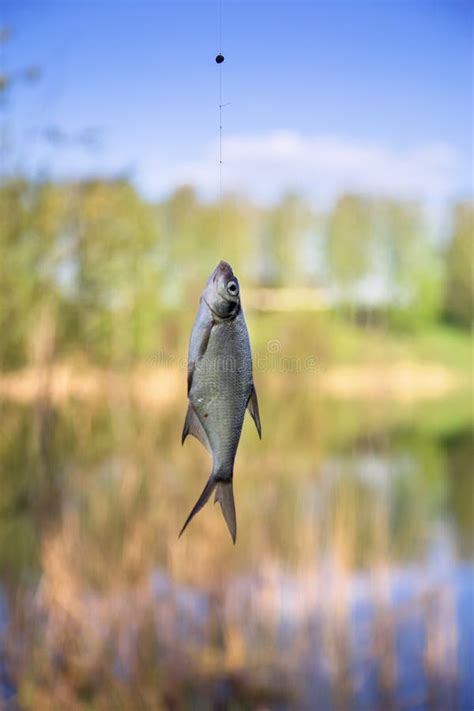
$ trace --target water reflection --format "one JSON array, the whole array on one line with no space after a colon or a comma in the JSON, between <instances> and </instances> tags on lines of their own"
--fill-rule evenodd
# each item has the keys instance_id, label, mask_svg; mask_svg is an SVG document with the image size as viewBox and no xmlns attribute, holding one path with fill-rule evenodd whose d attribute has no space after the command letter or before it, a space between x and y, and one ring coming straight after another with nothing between
<instances>
[{"instance_id":1,"label":"water reflection","mask_svg":"<svg viewBox=\"0 0 474 711\"><path fill-rule=\"evenodd\" d=\"M208 507L178 543L177 535L182 518L208 474L209 460L196 442L183 450L179 445L184 402L170 400L145 409L132 398L111 396L97 404L72 401L58 409L45 399L33 407L2 403L0 519L0 698L13 700L23 708L179 708L372 709L472 709L474 696L471 670L474 664L472 450L467 402L441 402L420 419L416 407L340 402L322 399L310 392L287 393L285 413L275 418L280 399L270 393L264 398L266 437L260 445L251 427L246 428L237 463L235 484L240 537L236 549L229 544L218 511Z\"/></svg>"}]
</instances>

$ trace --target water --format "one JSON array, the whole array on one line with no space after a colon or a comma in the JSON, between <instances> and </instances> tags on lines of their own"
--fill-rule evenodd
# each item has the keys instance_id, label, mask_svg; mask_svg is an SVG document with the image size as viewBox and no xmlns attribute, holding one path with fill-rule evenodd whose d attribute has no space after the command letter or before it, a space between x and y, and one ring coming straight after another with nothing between
<instances>
[{"instance_id":1,"label":"water","mask_svg":"<svg viewBox=\"0 0 474 711\"><path fill-rule=\"evenodd\" d=\"M71 399L59 405L46 400L33 404L1 403L0 476L0 697L9 708L73 708L316 709L471 711L474 706L474 544L472 452L468 401L463 397L426 403L345 402L323 398L305 385L286 384L283 393L270 381L260 389L264 438L260 444L250 420L246 425L236 467L237 546L233 548L218 507L207 506L178 542L176 534L209 473L209 458L196 441L179 444L185 405L181 392L145 402L113 387L102 401Z\"/></svg>"}]
</instances>

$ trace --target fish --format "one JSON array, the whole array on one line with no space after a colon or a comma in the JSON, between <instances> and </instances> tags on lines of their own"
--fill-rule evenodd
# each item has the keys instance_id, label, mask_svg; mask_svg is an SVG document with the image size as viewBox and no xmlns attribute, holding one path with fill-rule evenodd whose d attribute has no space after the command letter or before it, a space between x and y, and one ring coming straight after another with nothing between
<instances>
[{"instance_id":1,"label":"fish","mask_svg":"<svg viewBox=\"0 0 474 711\"><path fill-rule=\"evenodd\" d=\"M209 278L200 298L199 307L190 337L188 355L188 378L187 382L188 404L182 435L182 445L189 434L198 439L212 455L212 472L202 492L180 531L179 538L196 514L201 510L215 491L215 502L219 502L228 529L235 545L237 531L233 484L234 462L239 443L246 409L253 418L260 440L262 433L257 394L253 378L252 357L249 337L240 299L240 288L238 280L229 264L221 260Z\"/></svg>"}]
</instances>

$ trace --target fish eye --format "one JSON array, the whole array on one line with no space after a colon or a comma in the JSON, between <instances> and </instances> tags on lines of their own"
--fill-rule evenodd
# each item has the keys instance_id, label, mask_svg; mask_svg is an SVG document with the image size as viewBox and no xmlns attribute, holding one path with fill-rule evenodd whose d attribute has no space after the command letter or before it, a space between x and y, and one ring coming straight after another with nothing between
<instances>
[{"instance_id":1,"label":"fish eye","mask_svg":"<svg viewBox=\"0 0 474 711\"><path fill-rule=\"evenodd\" d=\"M236 282L232 281L230 281L227 285L227 290L231 295L235 295L238 294L238 286Z\"/></svg>"}]
</instances>

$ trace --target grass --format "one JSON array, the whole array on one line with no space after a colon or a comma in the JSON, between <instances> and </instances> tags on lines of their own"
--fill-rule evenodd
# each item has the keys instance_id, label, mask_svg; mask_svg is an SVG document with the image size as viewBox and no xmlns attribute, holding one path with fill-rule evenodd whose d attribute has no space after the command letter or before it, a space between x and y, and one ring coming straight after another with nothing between
<instances>
[{"instance_id":1,"label":"grass","mask_svg":"<svg viewBox=\"0 0 474 711\"><path fill-rule=\"evenodd\" d=\"M329 312L301 313L296 312L290 315L250 313L247 319L254 349L265 352L269 341L278 341L281 345L281 352L290 355L315 355L317 359L328 365L357 365L369 363L392 364L403 361L436 363L469 375L472 369L472 338L470 332L442 324L434 325L417 332L391 329L380 323L376 326L355 325Z\"/></svg>"},{"instance_id":2,"label":"grass","mask_svg":"<svg viewBox=\"0 0 474 711\"><path fill-rule=\"evenodd\" d=\"M420 332L398 332L379 329L368 329L353 327L336 321L331 328L334 351L337 361L344 362L363 363L371 360L388 364L403 360L438 363L469 374L472 365L472 340L469 333L443 325L434 326Z\"/></svg>"}]
</instances>

